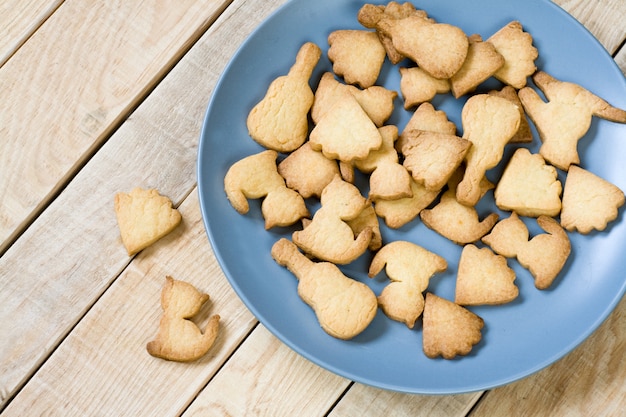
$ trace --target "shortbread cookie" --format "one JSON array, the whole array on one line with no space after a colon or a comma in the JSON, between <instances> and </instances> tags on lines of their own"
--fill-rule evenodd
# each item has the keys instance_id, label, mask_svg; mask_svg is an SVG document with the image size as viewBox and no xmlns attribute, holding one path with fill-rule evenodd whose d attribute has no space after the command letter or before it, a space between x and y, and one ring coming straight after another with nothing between
<instances>
[{"instance_id":1,"label":"shortbread cookie","mask_svg":"<svg viewBox=\"0 0 626 417\"><path fill-rule=\"evenodd\" d=\"M556 168L546 164L541 154L531 154L527 148L518 148L509 161L496 187L494 194L495 202L499 209L510 211L514 211L523 216L536 217L541 215L556 216L561 212L561 198L562 186L557 177Z\"/></svg>"},{"instance_id":2,"label":"shortbread cookie","mask_svg":"<svg viewBox=\"0 0 626 417\"><path fill-rule=\"evenodd\" d=\"M473 35L469 37L469 46L466 59L459 71L450 78L450 88L455 98L458 98L473 91L482 83L494 75L494 73L504 65L504 57L498 52L493 44L488 42L484 42L480 35Z\"/></svg>"},{"instance_id":3,"label":"shortbread cookie","mask_svg":"<svg viewBox=\"0 0 626 417\"><path fill-rule=\"evenodd\" d=\"M378 303L386 315L392 319L406 324L408 328L413 328L416 321L422 313L424 305L423 292L427 289L430 278L436 273L442 272L447 269L447 263L444 258L413 243L406 241L394 241L382 247L373 258L368 273L369 277L374 277L385 268L386 274L392 282L385 286L378 298Z\"/></svg>"},{"instance_id":4,"label":"shortbread cookie","mask_svg":"<svg viewBox=\"0 0 626 417\"><path fill-rule=\"evenodd\" d=\"M571 165L565 183L562 202L561 225L569 231L577 231L583 234L587 234L594 230L603 231L608 223L616 219L618 215L618 210L625 202L624 192L612 183L576 165Z\"/></svg>"},{"instance_id":5,"label":"shortbread cookie","mask_svg":"<svg viewBox=\"0 0 626 417\"><path fill-rule=\"evenodd\" d=\"M114 207L122 241L129 256L131 256L149 246L169 233L180 223L182 218L179 212L173 208L171 200L165 196L161 196L156 189L147 189L135 188L129 193L116 193L114 200Z\"/></svg>"},{"instance_id":6,"label":"shortbread cookie","mask_svg":"<svg viewBox=\"0 0 626 417\"><path fill-rule=\"evenodd\" d=\"M346 162L351 162L356 159L363 159L373 150L379 149L382 143L382 138L376 126L365 112L354 96L349 91L343 91L329 110L322 117L310 133L309 142L314 150L320 150L326 157Z\"/></svg>"},{"instance_id":7,"label":"shortbread cookie","mask_svg":"<svg viewBox=\"0 0 626 417\"><path fill-rule=\"evenodd\" d=\"M380 149L373 151L364 159L354 161L354 166L362 172L370 174L369 182L370 186L368 198L373 201L382 199L391 200L401 198L411 197L412 193L410 183L410 175L404 166L399 163L398 154L394 146L394 144L398 137L398 128L392 124L378 128L383 140Z\"/></svg>"},{"instance_id":8,"label":"shortbread cookie","mask_svg":"<svg viewBox=\"0 0 626 417\"><path fill-rule=\"evenodd\" d=\"M460 245L475 242L491 230L498 220L499 217L497 213L491 213L481 221L476 210L473 206L467 206L457 201L456 196L456 189L452 187L443 193L438 204L431 209L425 209L420 212L420 218L425 225L443 236Z\"/></svg>"},{"instance_id":9,"label":"shortbread cookie","mask_svg":"<svg viewBox=\"0 0 626 417\"><path fill-rule=\"evenodd\" d=\"M219 315L214 315L210 317L203 332L198 327L191 319L198 314L201 308L209 299L209 295L199 291L192 285L187 282L176 280L168 275L161 294L161 304L163 313L159 326L158 332L154 340L149 342L146 347L149 354L156 357L172 361L187 362L197 360L206 354L213 345L219 333Z\"/></svg>"},{"instance_id":10,"label":"shortbread cookie","mask_svg":"<svg viewBox=\"0 0 626 417\"><path fill-rule=\"evenodd\" d=\"M494 73L494 77L506 84L518 89L525 87L527 83L527 78L536 71L535 61L538 56L538 50L533 45L533 39L531 35L523 30L521 23L517 21L512 21L491 36L487 41L493 45L498 53L504 57L504 65Z\"/></svg>"},{"instance_id":11,"label":"shortbread cookie","mask_svg":"<svg viewBox=\"0 0 626 417\"><path fill-rule=\"evenodd\" d=\"M520 115L520 125L518 130L514 136L510 139L509 143L529 143L533 141L533 135L522 104L516 89L506 84L502 89L489 91L488 94L504 98L509 100L519 107L518 108Z\"/></svg>"},{"instance_id":12,"label":"shortbread cookie","mask_svg":"<svg viewBox=\"0 0 626 417\"><path fill-rule=\"evenodd\" d=\"M456 125L448 119L447 115L444 111L435 109L431 103L427 102L420 104L406 124L403 131L395 145L396 149L400 152L404 144L403 136L404 132L409 132L413 130L418 130L452 135L456 135ZM405 136L410 137L410 135Z\"/></svg>"},{"instance_id":13,"label":"shortbread cookie","mask_svg":"<svg viewBox=\"0 0 626 417\"><path fill-rule=\"evenodd\" d=\"M301 253L293 243L286 239L282 238L273 245L271 252L273 259L279 264L288 268L298 279L298 294L304 302L310 306L314 311L322 329L332 336L341 339L351 339L367 328L376 315L377 309L377 299L373 291L366 285L344 275L338 267L332 263L326 262L315 263Z\"/></svg>"},{"instance_id":14,"label":"shortbread cookie","mask_svg":"<svg viewBox=\"0 0 626 417\"><path fill-rule=\"evenodd\" d=\"M389 19L400 19L412 16L416 16L427 21L433 21L429 19L426 12L422 10L417 10L411 3L407 2L400 4L394 1L390 1L387 5L381 5L365 4L359 11L357 18L360 23L367 28L376 29L379 21L384 18ZM392 64L396 64L403 60L405 56L398 52L394 46L390 36L379 30L376 31L387 53L387 55Z\"/></svg>"},{"instance_id":15,"label":"shortbread cookie","mask_svg":"<svg viewBox=\"0 0 626 417\"><path fill-rule=\"evenodd\" d=\"M386 225L393 229L397 229L405 225L415 219L421 211L428 207L436 198L439 194L439 190L427 190L424 186L417 183L411 178L410 182L412 195L411 197L402 198L394 200L377 200L374 204L375 213L384 220Z\"/></svg>"},{"instance_id":16,"label":"shortbread cookie","mask_svg":"<svg viewBox=\"0 0 626 417\"><path fill-rule=\"evenodd\" d=\"M285 180L286 185L290 188L298 192L303 198L320 197L323 190L332 180L334 177L340 173L337 161L326 158L321 152L313 150L307 141L301 147L291 153L282 161L277 165L278 172Z\"/></svg>"},{"instance_id":17,"label":"shortbread cookie","mask_svg":"<svg viewBox=\"0 0 626 417\"><path fill-rule=\"evenodd\" d=\"M441 356L445 359L452 359L459 355L467 355L482 338L482 330L484 326L484 322L482 318L462 306L429 292L426 295L423 316L423 350L427 357L434 358Z\"/></svg>"},{"instance_id":18,"label":"shortbread cookie","mask_svg":"<svg viewBox=\"0 0 626 417\"><path fill-rule=\"evenodd\" d=\"M371 203L369 203L358 216L354 219L346 222L353 231L354 235L357 236L363 231L367 229L371 229L372 235L368 248L370 251L376 251L382 247L382 237L378 217Z\"/></svg>"},{"instance_id":19,"label":"shortbread cookie","mask_svg":"<svg viewBox=\"0 0 626 417\"><path fill-rule=\"evenodd\" d=\"M302 230L293 232L292 237L293 242L306 253L316 258L338 264L346 264L351 262L361 255L367 250L373 233L371 228L365 228L355 237L352 229L346 222L357 218L369 203L361 194L357 187L344 181L337 175L329 185L323 191L321 197L321 206L315 213L310 224Z\"/></svg>"},{"instance_id":20,"label":"shortbread cookie","mask_svg":"<svg viewBox=\"0 0 626 417\"><path fill-rule=\"evenodd\" d=\"M277 78L270 85L264 97L250 112L247 119L247 126L251 137L266 148L280 152L290 152L301 146L307 138L308 131L308 114L314 99L314 95L309 83L311 75L321 56L321 49L313 43L307 42L302 46L297 54L295 63L290 69L288 74Z\"/></svg>"},{"instance_id":21,"label":"shortbread cookie","mask_svg":"<svg viewBox=\"0 0 626 417\"><path fill-rule=\"evenodd\" d=\"M545 289L549 287L561 271L571 252L571 244L567 234L554 218L546 216L538 216L537 223L546 234L538 234L529 240L529 231L523 222L514 211L511 216L498 222L489 234L483 237L482 241L487 244L498 254L511 258L517 258L523 267L529 269L535 280L535 286L539 289Z\"/></svg>"},{"instance_id":22,"label":"shortbread cookie","mask_svg":"<svg viewBox=\"0 0 626 417\"><path fill-rule=\"evenodd\" d=\"M322 76L315 92L315 97L313 105L311 109L311 117L313 122L317 124L323 115L330 109L337 99L341 97L342 93L346 90L352 94L372 121L377 127L381 127L390 117L394 109L394 101L397 96L397 92L380 86L372 86L365 89L360 89L355 86L344 84L338 81L332 73L326 72Z\"/></svg>"},{"instance_id":23,"label":"shortbread cookie","mask_svg":"<svg viewBox=\"0 0 626 417\"><path fill-rule=\"evenodd\" d=\"M453 135L417 130L409 131L405 130L402 135L402 147L401 151L404 156L403 164L416 182L423 185L429 190L441 190L455 171L459 167L470 150L471 142L466 139Z\"/></svg>"},{"instance_id":24,"label":"shortbread cookie","mask_svg":"<svg viewBox=\"0 0 626 417\"><path fill-rule=\"evenodd\" d=\"M516 274L508 265L505 257L494 253L488 248L479 248L472 244L468 244L463 248L459 262L455 292L455 303L462 305L495 305L508 303L517 298L519 291L515 284Z\"/></svg>"},{"instance_id":25,"label":"shortbread cookie","mask_svg":"<svg viewBox=\"0 0 626 417\"><path fill-rule=\"evenodd\" d=\"M533 77L533 81L541 90L549 102L544 102L535 90L529 87L524 88L519 91L519 97L528 115L534 123L539 133L542 143L539 152L546 160L558 168L567 171L571 164L579 164L580 160L577 149L577 143L589 130L593 116L621 123L626 123L626 111L615 107L577 84L561 81L542 71L538 71Z\"/></svg>"},{"instance_id":26,"label":"shortbread cookie","mask_svg":"<svg viewBox=\"0 0 626 417\"><path fill-rule=\"evenodd\" d=\"M328 41L329 45L328 56L333 65L333 72L342 78L349 84L356 84L363 88L367 88L372 86L376 83L386 55L386 52L376 32L363 30L337 30L328 35Z\"/></svg>"},{"instance_id":27,"label":"shortbread cookie","mask_svg":"<svg viewBox=\"0 0 626 417\"><path fill-rule=\"evenodd\" d=\"M283 178L278 172L276 162L278 154L272 150L266 150L254 155L246 157L234 163L228 170L224 179L225 192L230 203L241 215L249 212L249 205L247 199L256 199L263 198L261 209L265 222L265 228L269 229L276 226L288 226L309 215L308 210L302 197L299 193L287 187Z\"/></svg>"},{"instance_id":28,"label":"shortbread cookie","mask_svg":"<svg viewBox=\"0 0 626 417\"><path fill-rule=\"evenodd\" d=\"M520 122L520 114L517 106L507 99L485 94L477 94L468 99L462 110L463 138L469 140L472 144L465 158L466 162L465 174L462 181L458 184L456 198L460 203L470 206L475 205L480 197L480 182L483 178L487 170L497 166L503 155L504 147L518 130Z\"/></svg>"},{"instance_id":29,"label":"shortbread cookie","mask_svg":"<svg viewBox=\"0 0 626 417\"><path fill-rule=\"evenodd\" d=\"M398 55L408 57L435 78L444 79L449 78L457 72L465 60L469 43L467 36L460 28L446 23L438 23L428 17L424 11L417 11L410 5L396 14L387 11L392 5L391 3L386 6L365 5L359 10L358 19L360 23L369 28L374 28L386 38L390 39L392 48Z\"/></svg>"},{"instance_id":30,"label":"shortbread cookie","mask_svg":"<svg viewBox=\"0 0 626 417\"><path fill-rule=\"evenodd\" d=\"M450 91L450 82L446 79L439 79L435 78L419 67L400 67L399 71L401 75L400 88L401 93L404 100L404 108L409 109L422 103L431 101L436 95L446 93Z\"/></svg>"}]
</instances>

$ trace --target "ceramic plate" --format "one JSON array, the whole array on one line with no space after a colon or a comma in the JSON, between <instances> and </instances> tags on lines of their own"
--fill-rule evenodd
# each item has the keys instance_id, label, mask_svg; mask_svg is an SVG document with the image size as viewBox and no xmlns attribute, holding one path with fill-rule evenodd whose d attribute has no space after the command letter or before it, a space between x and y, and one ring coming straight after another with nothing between
<instances>
[{"instance_id":1,"label":"ceramic plate","mask_svg":"<svg viewBox=\"0 0 626 417\"><path fill-rule=\"evenodd\" d=\"M199 146L198 183L201 208L210 242L230 283L247 307L273 334L298 353L326 369L360 383L403 392L431 394L448 394L488 389L525 377L560 359L587 338L611 312L622 297L626 287L626 223L623 212L604 232L582 235L571 232L572 253L563 270L548 290L538 291L529 272L512 259L508 263L516 272L520 296L508 305L469 308L485 320L482 340L468 356L450 360L426 358L422 350L422 331L419 322L412 330L379 312L367 330L348 342L336 339L322 331L312 310L298 298L296 277L272 260L269 248L281 237L289 237L293 229L283 228L265 231L258 201L251 201L251 211L243 217L230 206L223 190L223 178L230 165L244 157L260 152L262 148L249 137L246 126L247 113L263 96L271 81L289 70L301 45L308 40L317 43L324 52L310 82L314 89L322 73L333 69L326 56L328 34L335 29L361 28L355 17L363 2L348 0L293 0L274 13L243 44L222 75L208 107ZM589 32L562 9L547 0L527 0L521 8L519 0L479 0L469 3L464 0L420 0L413 3L438 21L459 26L468 34L479 33L485 39L512 20L520 20L525 30L531 33L539 53L537 67L562 80L578 83L615 105L626 109L626 79L609 55ZM590 130L579 143L582 166L626 190L626 126L594 118ZM431 278L428 291L453 300L460 248L415 220L397 231L381 225L384 241L409 240L447 258L448 271ZM367 254L341 269L346 274L369 285L378 294L388 282L383 272L372 280L365 275L372 255ZM454 100L451 95L439 95L432 101L436 108L445 110L461 131L460 112L464 100ZM399 69L386 62L378 83L399 92ZM397 125L401 131L411 114L403 109L401 95L389 123ZM479 205L481 217L495 209L491 193ZM488 172L488 177L495 182L503 169L501 165ZM536 153L539 141L537 137L529 148ZM501 86L489 81L481 90ZM528 222L532 234L538 231L536 223ZM511 155L513 147L507 148L505 159Z\"/></svg>"}]
</instances>

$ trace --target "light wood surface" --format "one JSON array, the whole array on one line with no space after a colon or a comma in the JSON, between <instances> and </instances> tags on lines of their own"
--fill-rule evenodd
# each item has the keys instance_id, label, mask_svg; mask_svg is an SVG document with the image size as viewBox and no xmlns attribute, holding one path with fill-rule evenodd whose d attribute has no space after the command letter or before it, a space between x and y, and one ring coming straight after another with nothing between
<instances>
[{"instance_id":1,"label":"light wood surface","mask_svg":"<svg viewBox=\"0 0 626 417\"><path fill-rule=\"evenodd\" d=\"M100 2L36 0L3 2L0 6L1 26L9 29L0 33L0 306L0 411L2 416L49 415L78 416L231 415L372 416L623 415L626 404L626 300L622 302L594 334L564 359L523 380L489 391L450 396L424 396L390 392L352 382L306 361L273 336L242 304L223 275L207 239L200 214L195 176L198 140L204 112L218 78L244 38L285 1L213 0ZM145 344L153 338L161 313L159 296L166 275L190 282L212 296L199 319L200 324L217 311L222 318L220 336L209 354L197 362L182 364L157 360L146 353ZM172 199L184 220L170 235L131 258L122 246L113 209L113 195L139 186L155 188ZM626 4L621 0L560 0L556 2L592 31L626 74Z\"/></svg>"}]
</instances>

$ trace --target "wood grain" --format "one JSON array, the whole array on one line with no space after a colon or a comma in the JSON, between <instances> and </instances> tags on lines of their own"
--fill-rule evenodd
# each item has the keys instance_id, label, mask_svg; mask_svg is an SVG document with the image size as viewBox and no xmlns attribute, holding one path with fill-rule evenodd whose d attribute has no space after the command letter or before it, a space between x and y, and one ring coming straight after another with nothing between
<instances>
[{"instance_id":1,"label":"wood grain","mask_svg":"<svg viewBox=\"0 0 626 417\"><path fill-rule=\"evenodd\" d=\"M121 1L101 2L65 1L0 69L0 90L4 96L0 103L0 124L3 130L0 145L0 217L0 255L75 173L137 104L154 86L229 2L225 0L180 0L129 2Z\"/></svg>"},{"instance_id":2,"label":"wood grain","mask_svg":"<svg viewBox=\"0 0 626 417\"><path fill-rule=\"evenodd\" d=\"M65 0L5 0L0 3L0 16L2 16L2 31L0 31L0 68L9 59L16 50L20 48L23 44L59 6Z\"/></svg>"}]
</instances>

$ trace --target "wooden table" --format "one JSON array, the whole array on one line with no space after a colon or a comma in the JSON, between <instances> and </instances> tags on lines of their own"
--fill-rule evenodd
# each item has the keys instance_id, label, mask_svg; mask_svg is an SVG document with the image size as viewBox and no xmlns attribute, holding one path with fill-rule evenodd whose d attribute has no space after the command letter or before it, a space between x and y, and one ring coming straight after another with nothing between
<instances>
[{"instance_id":1,"label":"wooden table","mask_svg":"<svg viewBox=\"0 0 626 417\"><path fill-rule=\"evenodd\" d=\"M568 356L542 371L520 381L490 391L450 396L423 396L389 392L356 383L333 374L300 357L268 332L243 305L227 282L213 254L202 223L196 187L196 162L199 134L205 110L220 73L245 37L285 0L190 0L89 2L73 0L4 0L0 6L0 303L0 409L2 416L71 415L83 416L228 415L480 416L509 415L626 415L626 299L597 331ZM159 296L166 274L192 283L212 296L211 310L222 315L222 332L210 354L188 365L155 359L146 353L145 343L153 338L161 314ZM129 257L121 243L113 208L113 195L139 186L156 189L171 198L182 214L183 222L174 232L134 257ZM560 5L591 30L626 73L626 3L622 0L557 0Z\"/></svg>"}]
</instances>

